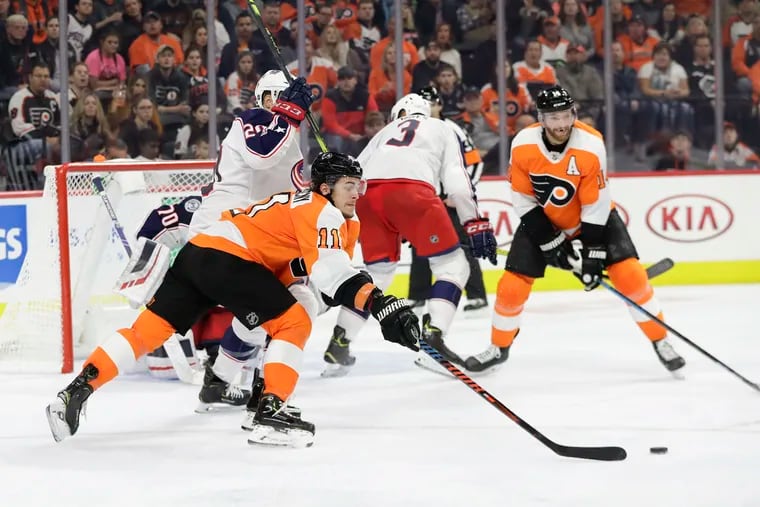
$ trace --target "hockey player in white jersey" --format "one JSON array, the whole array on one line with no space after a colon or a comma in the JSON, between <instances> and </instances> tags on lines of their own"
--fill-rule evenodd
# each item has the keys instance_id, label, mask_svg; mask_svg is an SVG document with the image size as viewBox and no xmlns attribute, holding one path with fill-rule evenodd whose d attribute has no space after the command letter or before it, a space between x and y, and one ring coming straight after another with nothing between
<instances>
[{"instance_id":1,"label":"hockey player in white jersey","mask_svg":"<svg viewBox=\"0 0 760 507\"><path fill-rule=\"evenodd\" d=\"M420 256L428 258L436 281L432 288L428 314L423 317L423 338L450 361L462 364L462 359L444 344L444 338L453 318L469 273L469 267L455 230L443 203L438 195L438 188L444 187L467 233L474 257L486 258L496 265L496 242L491 224L480 215L469 176L466 172L458 140L454 132L439 119L430 118L430 103L415 93L400 98L391 111L391 122L376 134L357 159L365 170L367 189L365 196L357 202L357 215L361 221L360 240L364 260L374 281L379 287L388 288L400 257L401 239L405 238L414 246ZM356 360L349 352L349 344L363 326L367 316L342 308L332 338L323 357L328 364L323 376L343 375ZM437 363L426 361L423 354L418 357L417 365L434 368Z\"/></svg>"},{"instance_id":2,"label":"hockey player in white jersey","mask_svg":"<svg viewBox=\"0 0 760 507\"><path fill-rule=\"evenodd\" d=\"M211 185L203 189L203 201L190 220L188 239L205 230L219 219L223 211L235 208L246 208L253 202L263 199L277 192L308 188L308 182L303 175L303 158L300 150L298 129L313 99L311 89L303 78L296 78L290 86L281 71L268 71L258 82L254 93L259 107L245 111L235 119L221 146ZM198 410L210 409L217 403L239 405L239 399L231 383L258 348L265 346L266 334L260 327L250 330L234 318L231 327L225 334L219 354L213 364L207 364L204 384L199 394L201 405ZM314 293L305 286L292 286L291 291L306 308L318 312L321 306ZM156 287L146 287L140 298L147 302ZM137 248L134 258L146 255ZM163 275L151 277L160 283ZM249 400L255 410L257 399ZM138 273L131 272L132 279L138 278ZM129 298L135 302L138 298L133 295ZM256 378L253 388L256 392Z\"/></svg>"}]
</instances>

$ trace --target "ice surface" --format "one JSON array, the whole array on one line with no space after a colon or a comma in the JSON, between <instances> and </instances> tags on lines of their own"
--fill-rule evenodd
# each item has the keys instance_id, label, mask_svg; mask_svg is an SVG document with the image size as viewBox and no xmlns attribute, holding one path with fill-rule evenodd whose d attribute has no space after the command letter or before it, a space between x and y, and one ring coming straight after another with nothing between
<instances>
[{"instance_id":1,"label":"ice surface","mask_svg":"<svg viewBox=\"0 0 760 507\"><path fill-rule=\"evenodd\" d=\"M76 436L55 445L47 427L43 408L72 375L0 375L0 506L260 506L264 507L545 506L611 507L714 506L750 507L760 505L760 395L676 338L672 344L688 361L683 382L674 379L665 371L617 298L600 288L592 292L535 293L529 301L521 333L504 368L494 375L476 378L486 389L554 441L569 445L620 445L628 449L628 460L616 463L584 461L558 457L458 381L417 369L411 352L381 340L378 327L371 323L354 346L359 359L350 377L320 379L321 356L332 328L336 312L321 317L306 351L305 367L294 401L317 426L316 443L310 450L272 449L249 446L239 426L242 412L195 415L197 387L132 375L115 380L91 397L87 417ZM750 379L760 380L760 347L757 320L760 285L662 288L657 290L671 325ZM463 354L482 351L489 339L490 313L474 318L459 314L451 332L451 346ZM667 455L649 455L651 446L668 446Z\"/></svg>"}]
</instances>

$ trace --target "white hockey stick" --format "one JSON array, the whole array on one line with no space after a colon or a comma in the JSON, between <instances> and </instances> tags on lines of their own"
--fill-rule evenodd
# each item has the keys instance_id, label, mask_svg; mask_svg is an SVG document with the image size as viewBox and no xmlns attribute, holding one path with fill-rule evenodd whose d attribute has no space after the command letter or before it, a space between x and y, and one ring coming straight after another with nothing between
<instances>
[{"instance_id":1,"label":"white hockey stick","mask_svg":"<svg viewBox=\"0 0 760 507\"><path fill-rule=\"evenodd\" d=\"M163 345L179 379L183 382L196 385L202 384L204 372L193 368L188 362L175 333ZM116 232L128 256L132 256L132 250L123 228L117 216L105 189L101 176L93 176L92 181L98 194L103 202L107 210Z\"/></svg>"}]
</instances>

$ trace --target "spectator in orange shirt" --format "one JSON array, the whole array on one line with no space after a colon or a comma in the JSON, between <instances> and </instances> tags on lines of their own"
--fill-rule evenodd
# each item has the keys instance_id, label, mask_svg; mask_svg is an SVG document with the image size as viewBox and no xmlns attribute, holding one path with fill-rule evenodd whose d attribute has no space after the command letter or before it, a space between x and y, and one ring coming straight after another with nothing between
<instances>
[{"instance_id":1,"label":"spectator in orange shirt","mask_svg":"<svg viewBox=\"0 0 760 507\"><path fill-rule=\"evenodd\" d=\"M380 40L371 48L370 55L370 66L372 70L379 69L383 62L385 52L388 45L392 44L395 39L394 33L395 31L395 20L391 16L388 26L388 36ZM404 55L404 62L405 70L411 72L415 65L418 63L419 59L416 46L409 41L403 41L402 48Z\"/></svg>"},{"instance_id":2,"label":"spectator in orange shirt","mask_svg":"<svg viewBox=\"0 0 760 507\"><path fill-rule=\"evenodd\" d=\"M507 60L504 65L504 71L506 79L506 90L505 103L509 137L516 135L516 122L518 117L530 111L532 107L532 101L526 86L518 82L513 73L511 63ZM482 88L481 93L483 115L493 131L498 133L498 119L499 109L498 86L495 68L492 80Z\"/></svg>"},{"instance_id":3,"label":"spectator in orange shirt","mask_svg":"<svg viewBox=\"0 0 760 507\"><path fill-rule=\"evenodd\" d=\"M184 54L179 40L173 36L162 33L163 25L161 18L155 11L149 11L143 17L143 27L144 33L138 37L131 45L129 49L129 60L131 71L143 74L148 73L152 68L156 60L158 49L165 44L174 50L175 63L180 66L184 61Z\"/></svg>"},{"instance_id":4,"label":"spectator in orange shirt","mask_svg":"<svg viewBox=\"0 0 760 507\"><path fill-rule=\"evenodd\" d=\"M534 39L527 43L524 55L524 60L516 62L514 65L513 71L518 82L524 84L529 91L534 101L538 93L544 89L557 84L556 74L554 68L542 61L542 53L543 47L540 41Z\"/></svg>"},{"instance_id":5,"label":"spectator in orange shirt","mask_svg":"<svg viewBox=\"0 0 760 507\"><path fill-rule=\"evenodd\" d=\"M732 68L737 78L736 85L737 91L748 98L753 90L752 80L750 74L750 70L760 59L760 14L756 13L752 23L752 32L748 35L739 39L732 49L732 59L731 57Z\"/></svg>"},{"instance_id":6,"label":"spectator in orange shirt","mask_svg":"<svg viewBox=\"0 0 760 507\"><path fill-rule=\"evenodd\" d=\"M287 68L292 74L304 76L310 85L317 88L313 93L318 96L311 105L311 111L316 112L321 109L321 100L325 95L329 89L333 88L337 83L337 76L336 71L331 61L325 58L319 56L315 56L315 51L310 39L305 39L305 54L306 68L304 73L298 67L298 61L296 60L288 64Z\"/></svg>"},{"instance_id":7,"label":"spectator in orange shirt","mask_svg":"<svg viewBox=\"0 0 760 507\"><path fill-rule=\"evenodd\" d=\"M626 33L628 21L632 16L632 12L630 8L623 4L622 0L609 0L608 4L611 11L613 28L613 40L617 40L622 35ZM596 50L597 57L604 58L604 38L605 12L606 6L602 5L589 17L589 21L594 33L595 38L594 43Z\"/></svg>"},{"instance_id":8,"label":"spectator in orange shirt","mask_svg":"<svg viewBox=\"0 0 760 507\"><path fill-rule=\"evenodd\" d=\"M397 93L396 86L396 50L394 44L387 44L384 49L383 61L379 67L373 67L370 73L368 86L370 93L374 98L380 110L387 113L392 107L397 99L410 92L412 79L411 74L402 68L403 76L403 90Z\"/></svg>"},{"instance_id":9,"label":"spectator in orange shirt","mask_svg":"<svg viewBox=\"0 0 760 507\"><path fill-rule=\"evenodd\" d=\"M732 48L740 38L749 35L752 31L752 22L758 9L758 0L738 0L737 10L734 15L730 16L723 27L722 43L724 48Z\"/></svg>"},{"instance_id":10,"label":"spectator in orange shirt","mask_svg":"<svg viewBox=\"0 0 760 507\"><path fill-rule=\"evenodd\" d=\"M712 13L712 1L719 1L717 0L672 0L678 13L685 16L696 14L704 18L709 18Z\"/></svg>"},{"instance_id":11,"label":"spectator in orange shirt","mask_svg":"<svg viewBox=\"0 0 760 507\"><path fill-rule=\"evenodd\" d=\"M628 24L628 33L620 36L618 39L622 46L625 54L625 64L637 71L646 63L652 61L652 53L655 46L659 42L657 38L648 34L643 18L636 16L631 19Z\"/></svg>"}]
</instances>

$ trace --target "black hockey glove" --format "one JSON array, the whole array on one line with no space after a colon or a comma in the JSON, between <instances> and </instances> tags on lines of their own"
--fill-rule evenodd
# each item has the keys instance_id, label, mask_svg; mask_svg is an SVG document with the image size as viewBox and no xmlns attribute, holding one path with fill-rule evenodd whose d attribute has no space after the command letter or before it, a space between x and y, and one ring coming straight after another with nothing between
<instances>
[{"instance_id":1,"label":"black hockey glove","mask_svg":"<svg viewBox=\"0 0 760 507\"><path fill-rule=\"evenodd\" d=\"M391 295L385 295L379 290L375 290L370 297L368 309L379 322L385 340L399 344L409 348L414 351L419 351L420 326L418 318L413 312L406 301Z\"/></svg>"},{"instance_id":2,"label":"black hockey glove","mask_svg":"<svg viewBox=\"0 0 760 507\"><path fill-rule=\"evenodd\" d=\"M582 253L582 266L580 278L585 287L586 292L592 290L599 286L602 278L603 271L606 265L607 252L604 246L583 246Z\"/></svg>"},{"instance_id":3,"label":"black hockey glove","mask_svg":"<svg viewBox=\"0 0 760 507\"><path fill-rule=\"evenodd\" d=\"M314 99L311 88L303 77L298 77L286 88L282 92L272 110L285 116L297 124L300 124L305 118L306 113L311 105Z\"/></svg>"},{"instance_id":4,"label":"black hockey glove","mask_svg":"<svg viewBox=\"0 0 760 507\"><path fill-rule=\"evenodd\" d=\"M492 226L489 222L487 218L478 218L464 222L463 226L468 236L473 257L487 259L494 265L498 263L497 254L497 244Z\"/></svg>"},{"instance_id":5,"label":"black hockey glove","mask_svg":"<svg viewBox=\"0 0 760 507\"><path fill-rule=\"evenodd\" d=\"M565 270L572 270L573 268L569 258L578 259L570 241L565 237L564 233L560 231L551 241L540 245L539 246L544 257L546 263L551 266Z\"/></svg>"}]
</instances>

